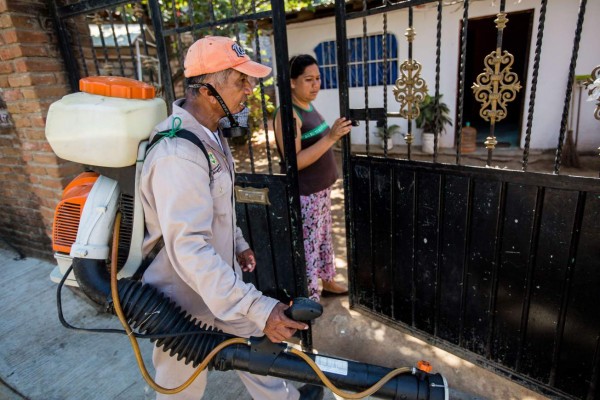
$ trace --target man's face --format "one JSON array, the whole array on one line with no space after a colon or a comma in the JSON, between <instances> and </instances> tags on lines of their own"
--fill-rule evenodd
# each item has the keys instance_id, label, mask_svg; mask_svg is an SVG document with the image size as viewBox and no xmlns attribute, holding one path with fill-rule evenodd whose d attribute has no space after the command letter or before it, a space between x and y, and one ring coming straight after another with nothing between
<instances>
[{"instance_id":1,"label":"man's face","mask_svg":"<svg viewBox=\"0 0 600 400\"><path fill-rule=\"evenodd\" d=\"M235 70L233 70L224 85L217 85L216 88L220 95L232 114L235 114L239 112L244 108L244 104L247 99L252 93L252 86L247 75L241 73Z\"/></svg>"}]
</instances>

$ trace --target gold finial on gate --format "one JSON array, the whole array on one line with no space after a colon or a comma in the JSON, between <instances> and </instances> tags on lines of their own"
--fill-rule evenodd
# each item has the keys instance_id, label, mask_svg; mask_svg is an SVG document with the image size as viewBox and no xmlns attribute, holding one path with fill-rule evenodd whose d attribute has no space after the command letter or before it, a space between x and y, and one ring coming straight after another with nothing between
<instances>
[{"instance_id":1,"label":"gold finial on gate","mask_svg":"<svg viewBox=\"0 0 600 400\"><path fill-rule=\"evenodd\" d=\"M112 76L113 74L113 66L110 62L106 62L103 66L102 71L102 75L108 76Z\"/></svg>"},{"instance_id":2,"label":"gold finial on gate","mask_svg":"<svg viewBox=\"0 0 600 400\"><path fill-rule=\"evenodd\" d=\"M406 37L408 42L413 42L416 35L416 33L413 27L410 27L406 29L405 36Z\"/></svg>"},{"instance_id":3,"label":"gold finial on gate","mask_svg":"<svg viewBox=\"0 0 600 400\"><path fill-rule=\"evenodd\" d=\"M499 29L503 29L505 28L508 21L508 20L506 17L507 14L503 12L497 14L497 18L493 21L496 23L496 28Z\"/></svg>"},{"instance_id":4,"label":"gold finial on gate","mask_svg":"<svg viewBox=\"0 0 600 400\"><path fill-rule=\"evenodd\" d=\"M489 136L485 139L487 140L484 142L486 149L494 149L498 142L494 136Z\"/></svg>"},{"instance_id":5,"label":"gold finial on gate","mask_svg":"<svg viewBox=\"0 0 600 400\"><path fill-rule=\"evenodd\" d=\"M147 57L142 60L142 64L144 68L145 69L149 71L154 71L155 65L154 59Z\"/></svg>"},{"instance_id":6,"label":"gold finial on gate","mask_svg":"<svg viewBox=\"0 0 600 400\"><path fill-rule=\"evenodd\" d=\"M136 3L133 10L133 15L139 20L143 17L144 13L144 11L140 3Z\"/></svg>"},{"instance_id":7,"label":"gold finial on gate","mask_svg":"<svg viewBox=\"0 0 600 400\"><path fill-rule=\"evenodd\" d=\"M590 78L586 79L583 83L588 91L589 96L588 101L596 101L596 108L594 114L595 119L600 120L600 65L592 70Z\"/></svg>"},{"instance_id":8,"label":"gold finial on gate","mask_svg":"<svg viewBox=\"0 0 600 400\"><path fill-rule=\"evenodd\" d=\"M484 72L478 75L475 82L472 87L476 100L482 103L480 111L480 115L485 121L489 121L491 125L505 118L507 114L507 104L515 99L517 93L522 88L517 74L510 70L514 62L514 56L499 46L494 51L485 57L484 62ZM498 17L495 21L500 35L500 30L504 29L508 20L505 13L499 13ZM497 142L494 137L490 137L486 143L487 149L494 149Z\"/></svg>"},{"instance_id":9,"label":"gold finial on gate","mask_svg":"<svg viewBox=\"0 0 600 400\"><path fill-rule=\"evenodd\" d=\"M102 17L101 17L99 13L95 13L92 22L99 27L104 23L104 21Z\"/></svg>"}]
</instances>

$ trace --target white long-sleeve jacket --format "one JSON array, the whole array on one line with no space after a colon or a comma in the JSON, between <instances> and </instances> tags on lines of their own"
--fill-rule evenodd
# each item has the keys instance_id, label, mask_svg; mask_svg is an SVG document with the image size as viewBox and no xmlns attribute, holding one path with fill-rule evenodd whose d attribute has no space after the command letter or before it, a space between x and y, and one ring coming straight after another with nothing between
<instances>
[{"instance_id":1,"label":"white long-sleeve jacket","mask_svg":"<svg viewBox=\"0 0 600 400\"><path fill-rule=\"evenodd\" d=\"M171 129L174 116L181 118L181 126L197 135L203 142L208 152L213 175L213 183L209 181L208 162L202 151L189 140L181 138L166 138L159 141L147 155L143 166L140 183L140 192L145 216L146 232L143 245L144 256L148 254L160 239L164 239L164 246L144 274L143 281L154 286L203 323L213 324L215 319L232 323L238 332L232 332L243 337L263 330L267 319L278 300L265 296L252 285L243 282L242 273L235 256L249 247L236 223L233 194L234 168L230 151L225 140L221 138L223 149L213 140L195 118L181 107L183 98L174 102L172 115L156 127L151 137L157 132ZM245 320L253 322L246 326Z\"/></svg>"}]
</instances>

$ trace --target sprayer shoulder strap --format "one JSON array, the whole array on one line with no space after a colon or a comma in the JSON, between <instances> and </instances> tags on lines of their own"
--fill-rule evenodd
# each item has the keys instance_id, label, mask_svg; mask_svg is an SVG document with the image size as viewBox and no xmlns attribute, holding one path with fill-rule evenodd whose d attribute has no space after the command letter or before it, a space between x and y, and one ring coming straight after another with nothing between
<instances>
[{"instance_id":1,"label":"sprayer shoulder strap","mask_svg":"<svg viewBox=\"0 0 600 400\"><path fill-rule=\"evenodd\" d=\"M177 137L183 138L191 142L197 146L203 153L207 161L208 165L209 178L211 185L213 181L213 173L210 158L207 149L203 143L195 134L188 130L184 129L179 129L175 134L176 138ZM168 129L167 131L159 132L154 136L153 140L149 143L147 153L153 148L156 143L167 136L165 134L170 132Z\"/></svg>"},{"instance_id":2,"label":"sprayer shoulder strap","mask_svg":"<svg viewBox=\"0 0 600 400\"><path fill-rule=\"evenodd\" d=\"M175 136L188 140L200 148L206 158L208 164L210 184L212 184L213 180L213 176L210 159L206 148L201 140L194 134L192 132L185 129L179 129L175 134ZM148 255L142 261L141 265L136 272L133 278L136 279L140 279L153 260L164 246L164 241L162 237L153 247ZM157 133L147 147L146 155L153 148L156 143L166 137L166 133L171 131L165 131Z\"/></svg>"}]
</instances>

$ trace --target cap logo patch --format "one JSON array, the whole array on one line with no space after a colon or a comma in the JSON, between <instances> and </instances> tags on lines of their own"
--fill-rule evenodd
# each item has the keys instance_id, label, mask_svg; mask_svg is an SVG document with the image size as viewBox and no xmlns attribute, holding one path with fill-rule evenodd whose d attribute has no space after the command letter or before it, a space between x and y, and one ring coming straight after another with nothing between
<instances>
[{"instance_id":1,"label":"cap logo patch","mask_svg":"<svg viewBox=\"0 0 600 400\"><path fill-rule=\"evenodd\" d=\"M236 53L238 57L243 57L246 55L245 51L239 44L235 43L232 46L232 48Z\"/></svg>"}]
</instances>

